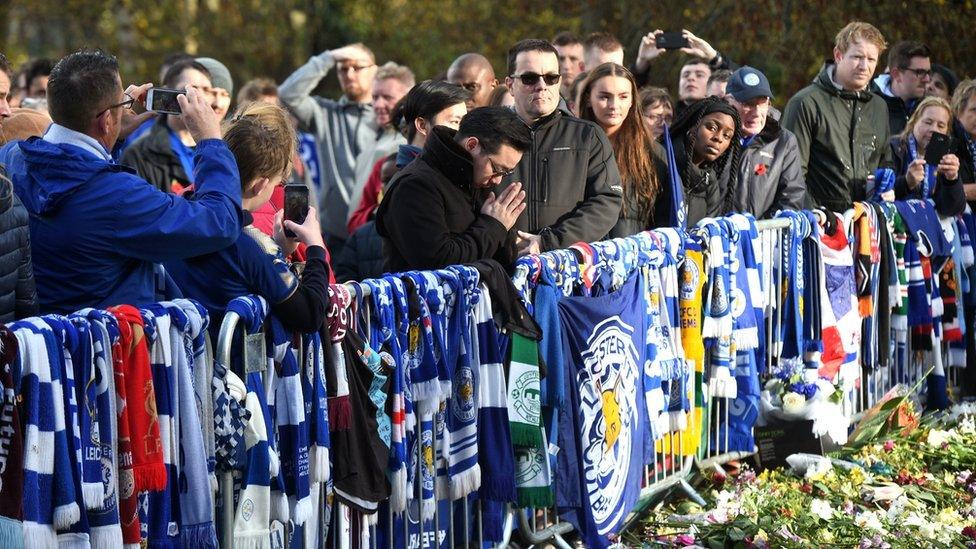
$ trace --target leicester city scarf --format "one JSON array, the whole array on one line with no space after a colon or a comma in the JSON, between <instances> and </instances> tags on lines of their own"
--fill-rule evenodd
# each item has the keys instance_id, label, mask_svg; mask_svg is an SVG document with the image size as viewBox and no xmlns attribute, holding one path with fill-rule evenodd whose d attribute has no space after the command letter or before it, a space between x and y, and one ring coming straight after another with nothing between
<instances>
[{"instance_id":1,"label":"leicester city scarf","mask_svg":"<svg viewBox=\"0 0 976 549\"><path fill-rule=\"evenodd\" d=\"M731 244L726 230L727 226L715 220L705 219L698 224L707 237L709 279L711 283L708 296L705 303L702 337L711 340L711 371L709 377L709 389L712 395L719 398L733 398L736 393L735 380L731 373L733 354L732 344L733 320L731 304L732 279L730 270L731 264Z\"/></svg>"},{"instance_id":2,"label":"leicester city scarf","mask_svg":"<svg viewBox=\"0 0 976 549\"><path fill-rule=\"evenodd\" d=\"M234 546L243 549L260 549L270 547L271 498L270 491L270 481L272 476L277 476L278 460L272 460L268 441L269 435L265 421L268 412L264 389L260 372L252 372L247 375L247 392L245 405L252 419L248 423L245 431L244 442L247 458L245 474L241 481L241 487L234 522Z\"/></svg>"},{"instance_id":3,"label":"leicester city scarf","mask_svg":"<svg viewBox=\"0 0 976 549\"><path fill-rule=\"evenodd\" d=\"M207 464L208 475L214 494L217 489L214 422L210 420L214 415L212 384L214 359L209 337L209 318L207 310L198 302L185 299L177 299L172 302L180 307L188 322L187 330L184 334L184 344L190 359L191 378L197 407L197 414L203 430L203 441Z\"/></svg>"},{"instance_id":4,"label":"leicester city scarf","mask_svg":"<svg viewBox=\"0 0 976 549\"><path fill-rule=\"evenodd\" d=\"M642 370L646 360L645 336L647 329L642 294L645 290L640 276L635 275L618 291L597 297L571 297L561 300L558 306L564 329L565 356L569 357L575 415L567 422L560 422L581 444L576 470L557 475L558 482L575 483L583 498L575 508L560 509L577 529L588 547L609 547L608 535L616 533L638 499L643 471L644 438L647 425L643 391L633 389L640 386Z\"/></svg>"},{"instance_id":5,"label":"leicester city scarf","mask_svg":"<svg viewBox=\"0 0 976 549\"><path fill-rule=\"evenodd\" d=\"M314 511L309 490L309 428L305 414L305 403L297 354L293 346L291 336L278 319L272 316L267 333L269 355L274 357L277 368L273 388L275 395L274 422L277 432L280 465L290 509L290 518L298 525L303 524Z\"/></svg>"},{"instance_id":6,"label":"leicester city scarf","mask_svg":"<svg viewBox=\"0 0 976 549\"><path fill-rule=\"evenodd\" d=\"M665 125L663 132L664 143L664 147L666 151L669 174L669 183L671 190L672 202L670 206L671 218L674 227L678 228L680 233L684 233L687 229L687 209L684 202L683 191L684 186L681 180L668 125Z\"/></svg>"}]
</instances>

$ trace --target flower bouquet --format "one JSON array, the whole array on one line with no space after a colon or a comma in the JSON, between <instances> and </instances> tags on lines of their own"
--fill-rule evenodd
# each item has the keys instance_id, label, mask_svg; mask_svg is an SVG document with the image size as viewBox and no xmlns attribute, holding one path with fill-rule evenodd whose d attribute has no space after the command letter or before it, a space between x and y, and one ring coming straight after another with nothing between
<instances>
[{"instance_id":1,"label":"flower bouquet","mask_svg":"<svg viewBox=\"0 0 976 549\"><path fill-rule=\"evenodd\" d=\"M850 420L844 413L841 403L843 398L843 389L830 380L819 376L818 370L807 368L799 361L786 361L773 371L774 376L766 383L760 397L760 410L759 427L773 423L812 420L813 435L818 437L828 434L835 443L842 444L846 442Z\"/></svg>"}]
</instances>

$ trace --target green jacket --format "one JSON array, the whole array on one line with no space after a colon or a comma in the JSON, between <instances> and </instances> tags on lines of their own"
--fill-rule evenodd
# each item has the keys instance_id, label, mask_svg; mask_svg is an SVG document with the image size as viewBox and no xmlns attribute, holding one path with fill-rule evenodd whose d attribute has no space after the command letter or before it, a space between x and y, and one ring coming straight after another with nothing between
<instances>
[{"instance_id":1,"label":"green jacket","mask_svg":"<svg viewBox=\"0 0 976 549\"><path fill-rule=\"evenodd\" d=\"M801 90L790 99L783 113L782 126L795 134L807 188L807 204L824 206L833 211L843 212L852 207L852 202L864 200L866 179L879 167L890 168L892 164L889 142L888 111L884 100L867 89L855 92L838 89L832 79L834 64L827 62L810 85Z\"/></svg>"}]
</instances>

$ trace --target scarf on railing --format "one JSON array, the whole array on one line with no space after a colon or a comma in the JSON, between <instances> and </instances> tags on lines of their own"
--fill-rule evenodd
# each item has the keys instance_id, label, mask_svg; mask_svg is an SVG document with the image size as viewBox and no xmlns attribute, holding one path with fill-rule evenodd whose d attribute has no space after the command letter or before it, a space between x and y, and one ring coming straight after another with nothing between
<instances>
[{"instance_id":1,"label":"scarf on railing","mask_svg":"<svg viewBox=\"0 0 976 549\"><path fill-rule=\"evenodd\" d=\"M83 471L89 479L95 478L101 487L99 505L87 508L86 516L92 549L106 549L122 546L122 531L119 522L116 441L118 437L114 379L111 354L112 343L118 336L115 318L105 312L92 309L85 309L68 317L78 333L77 360L73 361L79 378L88 380L79 389L79 394L83 396L80 405L82 424L80 435L86 452L97 461L97 469L93 478L91 471Z\"/></svg>"},{"instance_id":2,"label":"scarf on railing","mask_svg":"<svg viewBox=\"0 0 976 549\"><path fill-rule=\"evenodd\" d=\"M268 415L265 392L260 372L247 373L245 408L252 418L247 424L244 434L244 445L246 452L246 466L245 473L241 481L240 493L233 526L234 532L234 547L242 549L261 549L270 547L271 497L271 478L277 476L279 461L271 458L272 452L269 446L269 434L265 420Z\"/></svg>"},{"instance_id":3,"label":"scarf on railing","mask_svg":"<svg viewBox=\"0 0 976 549\"><path fill-rule=\"evenodd\" d=\"M280 470L288 500L291 520L301 526L315 510L310 497L309 456L309 426L305 414L305 400L297 354L293 346L292 334L288 332L277 318L270 316L266 334L268 343L267 349L269 358L273 357L276 367L271 386L274 393L274 408L273 413L278 443L277 448L280 460Z\"/></svg>"},{"instance_id":4,"label":"scarf on railing","mask_svg":"<svg viewBox=\"0 0 976 549\"><path fill-rule=\"evenodd\" d=\"M10 324L10 328L17 337L21 372L20 391L22 419L24 425L23 538L40 547L58 547L56 529L62 530L79 521L81 514L72 474L72 462L74 458L69 451L68 434L66 430L61 367L52 359L57 355L58 345L55 335L43 321L35 318Z\"/></svg>"},{"instance_id":5,"label":"scarf on railing","mask_svg":"<svg viewBox=\"0 0 976 549\"><path fill-rule=\"evenodd\" d=\"M481 469L478 462L477 403L475 397L478 384L477 373L472 366L473 330L471 319L475 304L480 298L478 291L479 274L477 270L461 266L454 266L437 273L442 277L443 283L453 289L455 302L450 323L450 330L458 335L459 350L456 365L453 369L451 398L449 402L446 422L448 437L448 462L451 500L459 499L479 489L481 484Z\"/></svg>"},{"instance_id":6,"label":"scarf on railing","mask_svg":"<svg viewBox=\"0 0 976 549\"><path fill-rule=\"evenodd\" d=\"M718 398L732 398L736 395L735 379L732 375L733 351L732 347L733 319L731 304L732 280L731 271L731 244L726 225L715 219L704 219L698 225L705 235L708 252L708 278L711 282L708 295L704 304L704 319L702 333L703 338L712 340L707 344L710 350L711 366L709 377L709 389L711 394Z\"/></svg>"},{"instance_id":7,"label":"scarf on railing","mask_svg":"<svg viewBox=\"0 0 976 549\"><path fill-rule=\"evenodd\" d=\"M0 529L0 547L22 548L24 544L23 512L24 454L23 448L24 436L17 403L17 392L14 381L14 366L18 359L19 347L16 335L7 326L0 326L0 450Z\"/></svg>"},{"instance_id":8,"label":"scarf on railing","mask_svg":"<svg viewBox=\"0 0 976 549\"><path fill-rule=\"evenodd\" d=\"M207 457L207 469L213 493L217 490L214 421L214 408L212 387L214 359L208 331L210 319L207 310L198 302L185 299L178 299L173 301L187 317L189 324L184 335L184 345L190 359L191 380L197 407L197 415L203 431L204 452Z\"/></svg>"},{"instance_id":9,"label":"scarf on railing","mask_svg":"<svg viewBox=\"0 0 976 549\"><path fill-rule=\"evenodd\" d=\"M805 265L803 259L803 241L810 233L811 229L809 219L800 212L784 210L776 213L776 218L785 218L789 220L790 226L781 254L777 278L784 289L781 309L777 317L780 328L778 342L772 353L782 359L800 358L804 349L803 336L803 296L805 284Z\"/></svg>"},{"instance_id":10,"label":"scarf on railing","mask_svg":"<svg viewBox=\"0 0 976 549\"><path fill-rule=\"evenodd\" d=\"M175 378L178 439L176 462L179 475L178 483L180 543L184 546L216 549L217 541L213 512L213 495L208 467L209 456L205 448L203 422L212 422L211 417L201 418L197 395L193 381L192 367L203 368L205 359L202 348L198 363L195 354L203 323L199 310L193 303L186 300L177 302L163 302L170 319L170 335L171 355Z\"/></svg>"},{"instance_id":11,"label":"scarf on railing","mask_svg":"<svg viewBox=\"0 0 976 549\"><path fill-rule=\"evenodd\" d=\"M156 491L165 489L167 485L167 474L163 451L151 363L143 318L137 309L128 305L121 305L107 310L117 318L120 335L118 349L113 349L115 379L118 396L117 409L119 416L119 505L124 542L128 545L139 544L141 539L138 498L139 493L147 490Z\"/></svg>"}]
</instances>

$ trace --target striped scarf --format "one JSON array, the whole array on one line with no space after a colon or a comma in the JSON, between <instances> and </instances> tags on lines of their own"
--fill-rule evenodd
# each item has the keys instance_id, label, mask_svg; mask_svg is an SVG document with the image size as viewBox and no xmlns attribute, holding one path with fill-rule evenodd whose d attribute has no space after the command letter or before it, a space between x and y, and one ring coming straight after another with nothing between
<instances>
[{"instance_id":1,"label":"striped scarf","mask_svg":"<svg viewBox=\"0 0 976 549\"><path fill-rule=\"evenodd\" d=\"M16 363L19 355L17 337L5 326L0 326L0 545L16 549L22 548L24 544L23 513L24 456L23 446L24 436L17 403L17 391L14 380Z\"/></svg>"},{"instance_id":2,"label":"striped scarf","mask_svg":"<svg viewBox=\"0 0 976 549\"><path fill-rule=\"evenodd\" d=\"M61 370L53 359L57 354L57 340L49 327L39 319L30 319L9 325L17 337L21 371L20 391L22 420L24 424L24 463L23 534L25 540L31 540L35 547L58 547L56 529L66 529L80 520L81 513L71 471L73 458L69 452L68 434L66 430Z\"/></svg>"},{"instance_id":3,"label":"striped scarf","mask_svg":"<svg viewBox=\"0 0 976 549\"><path fill-rule=\"evenodd\" d=\"M731 245L726 225L717 220L705 219L697 226L705 233L708 252L708 278L711 282L709 295L705 301L702 335L708 342L711 359L711 369L709 377L709 389L711 394L718 398L734 398L736 394L735 379L731 372L734 353L732 346L733 320L731 304L732 278L730 270L731 262Z\"/></svg>"}]
</instances>

